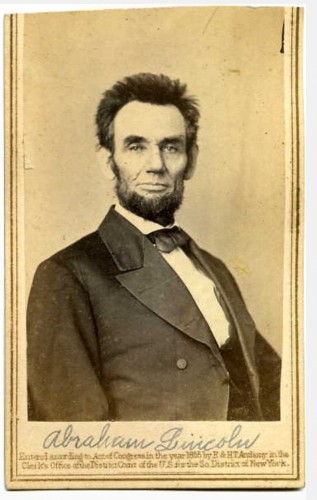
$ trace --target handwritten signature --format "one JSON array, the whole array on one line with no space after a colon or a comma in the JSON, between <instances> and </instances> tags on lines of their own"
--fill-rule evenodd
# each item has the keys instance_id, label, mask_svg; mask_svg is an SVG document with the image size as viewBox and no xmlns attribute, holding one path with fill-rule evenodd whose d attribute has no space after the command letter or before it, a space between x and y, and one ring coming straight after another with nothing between
<instances>
[{"instance_id":1,"label":"handwritten signature","mask_svg":"<svg viewBox=\"0 0 317 500\"><path fill-rule=\"evenodd\" d=\"M243 432L242 425L236 425L230 434L226 436L216 437L211 437L205 440L199 435L199 439L183 440L183 427L173 427L161 434L158 440L148 440L144 438L139 439L131 437L126 437L122 435L111 435L111 424L107 423L102 429L99 435L90 435L82 436L76 433L72 424L70 424L64 429L58 429L53 431L46 436L43 442L43 449L56 448L66 448L71 445L77 448L95 448L146 449L150 448L156 451L170 451L174 450L205 451L224 448L233 449L250 449L258 440L261 434L257 434L251 438L243 437Z\"/></svg>"}]
</instances>

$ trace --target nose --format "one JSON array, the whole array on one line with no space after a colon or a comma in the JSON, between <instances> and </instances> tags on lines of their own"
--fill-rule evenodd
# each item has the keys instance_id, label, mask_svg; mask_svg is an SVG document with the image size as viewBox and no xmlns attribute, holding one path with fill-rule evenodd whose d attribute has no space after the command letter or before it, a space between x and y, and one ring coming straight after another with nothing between
<instances>
[{"instance_id":1,"label":"nose","mask_svg":"<svg viewBox=\"0 0 317 500\"><path fill-rule=\"evenodd\" d=\"M148 160L147 168L147 172L150 172L159 173L165 170L166 169L164 160L162 152L158 146L153 146L151 149L150 154Z\"/></svg>"}]
</instances>

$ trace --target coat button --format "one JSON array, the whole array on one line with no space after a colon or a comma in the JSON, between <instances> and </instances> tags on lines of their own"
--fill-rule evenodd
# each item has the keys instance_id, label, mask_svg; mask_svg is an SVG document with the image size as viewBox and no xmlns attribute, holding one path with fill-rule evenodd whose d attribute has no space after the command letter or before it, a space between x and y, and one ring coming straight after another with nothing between
<instances>
[{"instance_id":1,"label":"coat button","mask_svg":"<svg viewBox=\"0 0 317 500\"><path fill-rule=\"evenodd\" d=\"M186 368L188 364L187 360L182 358L181 358L177 360L176 364L178 368L182 370Z\"/></svg>"}]
</instances>

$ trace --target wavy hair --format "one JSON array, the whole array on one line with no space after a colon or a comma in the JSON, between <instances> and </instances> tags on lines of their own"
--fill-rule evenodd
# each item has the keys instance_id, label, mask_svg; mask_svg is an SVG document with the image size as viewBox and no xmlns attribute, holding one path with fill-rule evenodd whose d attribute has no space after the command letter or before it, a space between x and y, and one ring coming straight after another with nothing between
<instances>
[{"instance_id":1,"label":"wavy hair","mask_svg":"<svg viewBox=\"0 0 317 500\"><path fill-rule=\"evenodd\" d=\"M182 83L178 79L172 80L167 76L162 74L158 75L150 73L141 73L126 77L120 81L116 82L112 88L104 92L103 97L98 106L96 117L97 135L100 146L107 149L112 153L114 152L113 127L113 122L116 115L121 108L132 101L138 101L158 105L173 105L178 108L184 118L186 126L186 146L188 152L197 141L198 123L200 116L197 99L187 95L187 85Z\"/></svg>"}]
</instances>

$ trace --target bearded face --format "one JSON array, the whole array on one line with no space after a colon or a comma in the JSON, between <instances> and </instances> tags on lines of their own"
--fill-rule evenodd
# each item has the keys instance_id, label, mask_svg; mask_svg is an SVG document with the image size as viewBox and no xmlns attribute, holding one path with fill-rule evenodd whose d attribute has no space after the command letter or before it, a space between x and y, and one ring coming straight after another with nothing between
<instances>
[{"instance_id":1,"label":"bearded face","mask_svg":"<svg viewBox=\"0 0 317 500\"><path fill-rule=\"evenodd\" d=\"M186 146L186 127L184 118L178 109L171 105L156 105L134 101L122 107L114 119L114 152L110 160L111 167L116 177L116 192L121 205L130 211L144 218L166 225L173 223L175 211L181 206L184 190L184 180L190 178L193 168L189 168L189 164Z\"/></svg>"},{"instance_id":2,"label":"bearded face","mask_svg":"<svg viewBox=\"0 0 317 500\"><path fill-rule=\"evenodd\" d=\"M154 195L150 197L140 194L132 189L122 174L118 165L113 162L113 168L116 178L115 190L119 201L122 206L133 213L145 219L151 220L165 226L174 223L174 214L180 207L183 201L184 187L184 181L182 173L175 183L173 191L166 193Z\"/></svg>"}]
</instances>

